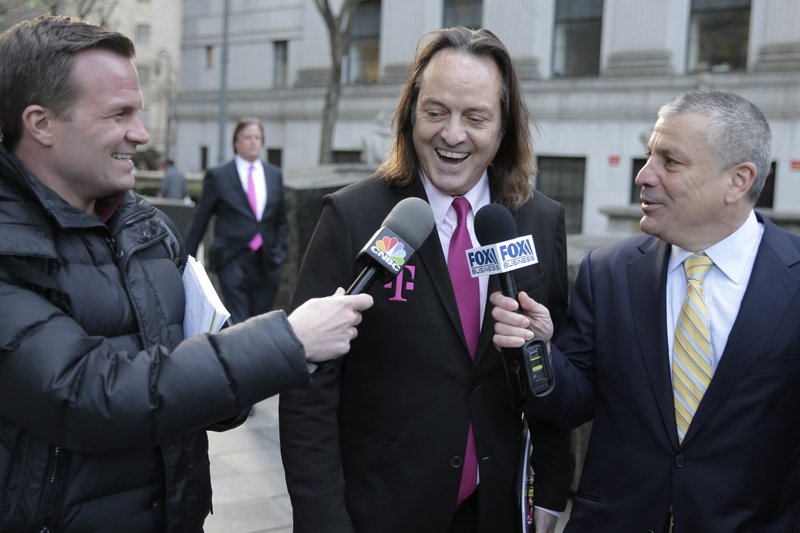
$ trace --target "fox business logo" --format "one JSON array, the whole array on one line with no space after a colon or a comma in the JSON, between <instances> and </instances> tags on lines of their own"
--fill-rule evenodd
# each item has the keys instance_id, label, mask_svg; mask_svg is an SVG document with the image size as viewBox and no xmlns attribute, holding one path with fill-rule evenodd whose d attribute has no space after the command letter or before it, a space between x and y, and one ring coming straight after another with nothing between
<instances>
[{"instance_id":1,"label":"fox business logo","mask_svg":"<svg viewBox=\"0 0 800 533\"><path fill-rule=\"evenodd\" d=\"M510 271L537 263L538 259L531 234L494 244L475 248L466 251L471 276L476 277L501 273Z\"/></svg>"},{"instance_id":2,"label":"fox business logo","mask_svg":"<svg viewBox=\"0 0 800 533\"><path fill-rule=\"evenodd\" d=\"M377 231L363 252L366 253L395 273L399 273L402 270L407 258L414 252L399 236L389 229L384 227Z\"/></svg>"}]
</instances>

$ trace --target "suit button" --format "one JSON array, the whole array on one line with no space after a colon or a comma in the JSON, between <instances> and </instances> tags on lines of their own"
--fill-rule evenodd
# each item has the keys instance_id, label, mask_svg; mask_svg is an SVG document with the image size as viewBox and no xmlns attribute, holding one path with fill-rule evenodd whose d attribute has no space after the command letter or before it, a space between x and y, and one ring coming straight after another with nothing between
<instances>
[{"instance_id":1,"label":"suit button","mask_svg":"<svg viewBox=\"0 0 800 533\"><path fill-rule=\"evenodd\" d=\"M450 459L450 466L455 469L460 469L463 465L463 461L462 457L458 456L455 456Z\"/></svg>"},{"instance_id":2,"label":"suit button","mask_svg":"<svg viewBox=\"0 0 800 533\"><path fill-rule=\"evenodd\" d=\"M685 456L681 455L678 455L674 457L674 461L673 462L675 467L679 468L683 468L686 464L686 460Z\"/></svg>"},{"instance_id":3,"label":"suit button","mask_svg":"<svg viewBox=\"0 0 800 533\"><path fill-rule=\"evenodd\" d=\"M470 387L470 391L469 389L470 394L475 394L482 388L480 384L472 384Z\"/></svg>"}]
</instances>

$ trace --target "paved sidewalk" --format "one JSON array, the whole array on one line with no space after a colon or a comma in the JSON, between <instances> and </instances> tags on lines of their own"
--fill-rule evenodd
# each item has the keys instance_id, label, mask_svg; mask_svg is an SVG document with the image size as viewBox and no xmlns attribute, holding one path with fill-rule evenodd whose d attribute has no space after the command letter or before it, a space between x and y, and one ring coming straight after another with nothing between
<instances>
[{"instance_id":1,"label":"paved sidewalk","mask_svg":"<svg viewBox=\"0 0 800 533\"><path fill-rule=\"evenodd\" d=\"M278 429L278 397L274 396L256 405L247 421L236 429L221 433L209 432L209 438L214 514L207 518L204 528L205 533L292 533L291 505L287 492L280 455Z\"/></svg>"},{"instance_id":2,"label":"paved sidewalk","mask_svg":"<svg viewBox=\"0 0 800 533\"><path fill-rule=\"evenodd\" d=\"M208 517L204 529L206 533L292 533L291 503L288 496L280 457L277 413L278 397L276 396L257 404L247 421L236 429L222 433L209 432L209 438L214 514ZM561 533L565 519L561 519L555 533Z\"/></svg>"}]
</instances>

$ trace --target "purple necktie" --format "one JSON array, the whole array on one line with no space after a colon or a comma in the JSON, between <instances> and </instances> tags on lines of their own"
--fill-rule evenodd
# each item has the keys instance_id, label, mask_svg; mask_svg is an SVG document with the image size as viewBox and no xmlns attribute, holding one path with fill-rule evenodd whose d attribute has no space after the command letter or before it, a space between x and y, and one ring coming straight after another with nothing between
<instances>
[{"instance_id":1,"label":"purple necktie","mask_svg":"<svg viewBox=\"0 0 800 533\"><path fill-rule=\"evenodd\" d=\"M474 359L477 347L480 330L480 292L478 280L470 275L465 251L473 247L467 225L467 217L470 207L469 202L463 197L455 197L452 204L457 214L457 225L451 238L448 254L448 269L466 342L470 355ZM457 504L459 504L473 493L477 486L478 466L472 426L470 422L468 433L461 482L458 495Z\"/></svg>"},{"instance_id":2,"label":"purple necktie","mask_svg":"<svg viewBox=\"0 0 800 533\"><path fill-rule=\"evenodd\" d=\"M251 164L248 171L248 180L247 197L253 212L257 219L259 216L258 207L256 199L255 185L253 176L254 166L255 165ZM249 244L250 249L254 251L259 249L262 245L263 239L259 231L257 232L250 241Z\"/></svg>"}]
</instances>

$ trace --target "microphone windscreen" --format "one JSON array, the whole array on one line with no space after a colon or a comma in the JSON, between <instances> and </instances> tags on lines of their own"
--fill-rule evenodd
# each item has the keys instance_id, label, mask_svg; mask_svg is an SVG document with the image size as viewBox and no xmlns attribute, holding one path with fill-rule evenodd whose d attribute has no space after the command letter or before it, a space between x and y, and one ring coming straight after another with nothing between
<instances>
[{"instance_id":1,"label":"microphone windscreen","mask_svg":"<svg viewBox=\"0 0 800 533\"><path fill-rule=\"evenodd\" d=\"M480 244L484 246L513 239L517 237L517 226L513 216L509 210L503 205L496 203L490 203L478 210L474 219L474 226L475 234Z\"/></svg>"},{"instance_id":2,"label":"microphone windscreen","mask_svg":"<svg viewBox=\"0 0 800 533\"><path fill-rule=\"evenodd\" d=\"M428 203L418 197L409 197L400 201L387 215L382 225L393 231L404 241L415 250L419 248L429 235L434 225L434 218L431 208Z\"/></svg>"}]
</instances>

